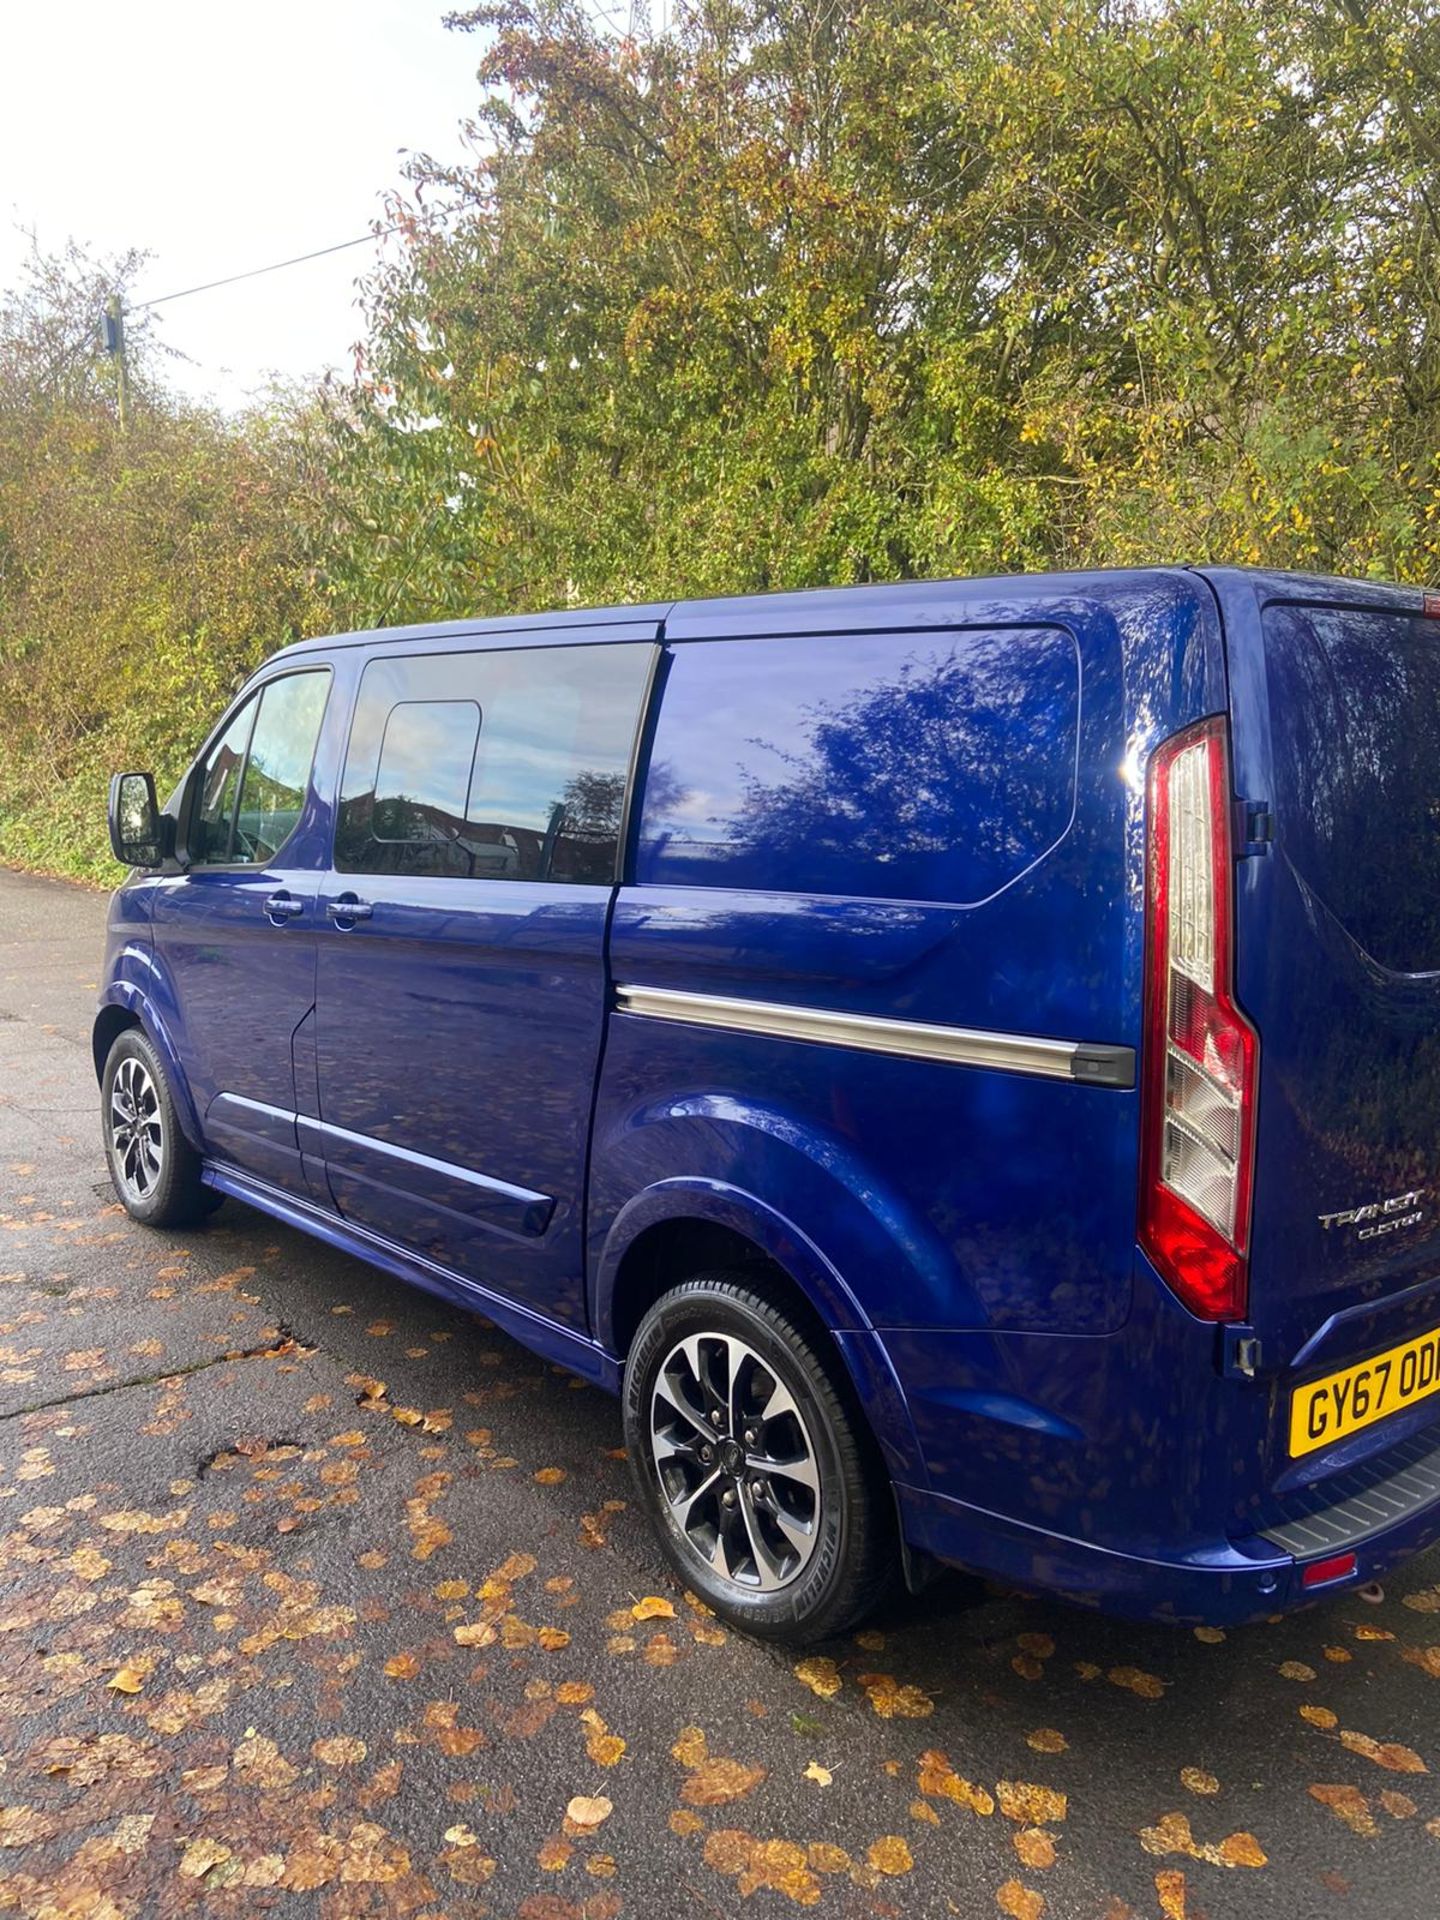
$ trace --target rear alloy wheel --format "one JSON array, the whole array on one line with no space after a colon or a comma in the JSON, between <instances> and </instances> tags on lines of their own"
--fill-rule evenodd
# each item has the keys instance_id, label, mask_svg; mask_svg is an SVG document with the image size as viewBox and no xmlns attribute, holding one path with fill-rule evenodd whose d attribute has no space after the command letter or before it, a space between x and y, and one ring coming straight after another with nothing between
<instances>
[{"instance_id":1,"label":"rear alloy wheel","mask_svg":"<svg viewBox=\"0 0 1440 1920\"><path fill-rule=\"evenodd\" d=\"M108 1054L102 1078L102 1127L112 1184L130 1216L143 1224L160 1227L194 1224L206 1212L207 1191L201 1183L201 1160L180 1129L168 1078L158 1054L142 1031L132 1027L119 1034Z\"/></svg>"},{"instance_id":2,"label":"rear alloy wheel","mask_svg":"<svg viewBox=\"0 0 1440 1920\"><path fill-rule=\"evenodd\" d=\"M874 1605L887 1585L894 1557L890 1498L876 1450L845 1380L812 1330L750 1289L741 1273L699 1276L656 1302L638 1331L625 1376L626 1445L646 1506L676 1573L715 1611L749 1632L800 1643L840 1632Z\"/></svg>"},{"instance_id":3,"label":"rear alloy wheel","mask_svg":"<svg viewBox=\"0 0 1440 1920\"><path fill-rule=\"evenodd\" d=\"M685 1335L661 1362L651 1394L650 1445L656 1477L674 1524L719 1577L758 1591L778 1591L802 1574L817 1545L821 1480L811 1437L793 1397L750 1345L731 1334Z\"/></svg>"}]
</instances>

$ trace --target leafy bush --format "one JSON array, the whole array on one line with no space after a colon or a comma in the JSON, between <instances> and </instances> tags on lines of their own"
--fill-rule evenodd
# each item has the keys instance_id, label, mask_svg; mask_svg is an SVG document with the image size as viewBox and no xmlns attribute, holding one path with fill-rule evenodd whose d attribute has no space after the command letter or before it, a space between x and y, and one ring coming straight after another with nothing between
<instances>
[{"instance_id":1,"label":"leafy bush","mask_svg":"<svg viewBox=\"0 0 1440 1920\"><path fill-rule=\"evenodd\" d=\"M0 857L102 877L104 776L121 763L175 775L240 672L296 632L372 622L910 576L1168 560L1260 563L1428 581L1440 570L1440 5L1415 0L690 0L666 35L616 39L576 0L497 0L451 22L482 37L480 108L466 165L416 160L394 208L407 240L368 288L369 340L360 374L247 421L221 421L168 400L155 348L137 331L135 422L122 436L92 330L102 299L136 264L44 260L0 312Z\"/></svg>"}]
</instances>

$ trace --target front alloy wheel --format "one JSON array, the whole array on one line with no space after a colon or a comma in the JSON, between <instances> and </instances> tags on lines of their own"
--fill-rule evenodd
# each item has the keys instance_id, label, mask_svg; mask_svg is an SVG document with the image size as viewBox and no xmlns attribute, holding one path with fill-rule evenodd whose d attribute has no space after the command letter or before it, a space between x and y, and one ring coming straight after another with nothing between
<instances>
[{"instance_id":1,"label":"front alloy wheel","mask_svg":"<svg viewBox=\"0 0 1440 1920\"><path fill-rule=\"evenodd\" d=\"M152 1197L162 1173L165 1139L158 1090L145 1062L133 1054L121 1060L111 1084L109 1098L109 1134L114 1177L126 1205L142 1206Z\"/></svg>"},{"instance_id":2,"label":"front alloy wheel","mask_svg":"<svg viewBox=\"0 0 1440 1920\"><path fill-rule=\"evenodd\" d=\"M202 1183L202 1160L181 1130L168 1077L158 1052L140 1027L124 1029L115 1039L106 1058L101 1085L102 1130L112 1182L118 1196L130 1216L146 1225L164 1227L194 1224L207 1210L207 1192Z\"/></svg>"}]
</instances>

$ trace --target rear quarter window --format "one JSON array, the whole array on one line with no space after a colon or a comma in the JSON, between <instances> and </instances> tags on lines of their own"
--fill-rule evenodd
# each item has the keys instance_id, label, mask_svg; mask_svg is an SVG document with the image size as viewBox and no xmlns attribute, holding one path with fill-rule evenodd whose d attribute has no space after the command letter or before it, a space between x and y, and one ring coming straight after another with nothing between
<instances>
[{"instance_id":1,"label":"rear quarter window","mask_svg":"<svg viewBox=\"0 0 1440 1920\"><path fill-rule=\"evenodd\" d=\"M639 882L979 904L1019 878L1065 835L1074 813L1080 692L1078 651L1068 631L1039 627L947 633L685 642L674 649L646 785L637 863Z\"/></svg>"}]
</instances>

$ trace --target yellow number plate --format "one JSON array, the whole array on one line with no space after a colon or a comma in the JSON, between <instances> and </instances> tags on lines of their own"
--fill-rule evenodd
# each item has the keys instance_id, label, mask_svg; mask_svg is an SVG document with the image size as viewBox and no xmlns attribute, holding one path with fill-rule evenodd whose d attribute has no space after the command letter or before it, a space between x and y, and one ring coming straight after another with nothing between
<instances>
[{"instance_id":1,"label":"yellow number plate","mask_svg":"<svg viewBox=\"0 0 1440 1920\"><path fill-rule=\"evenodd\" d=\"M1299 1456L1335 1442L1435 1393L1440 1387L1440 1333L1440 1328L1358 1364L1295 1389L1291 1401L1289 1448L1292 1456Z\"/></svg>"}]
</instances>

